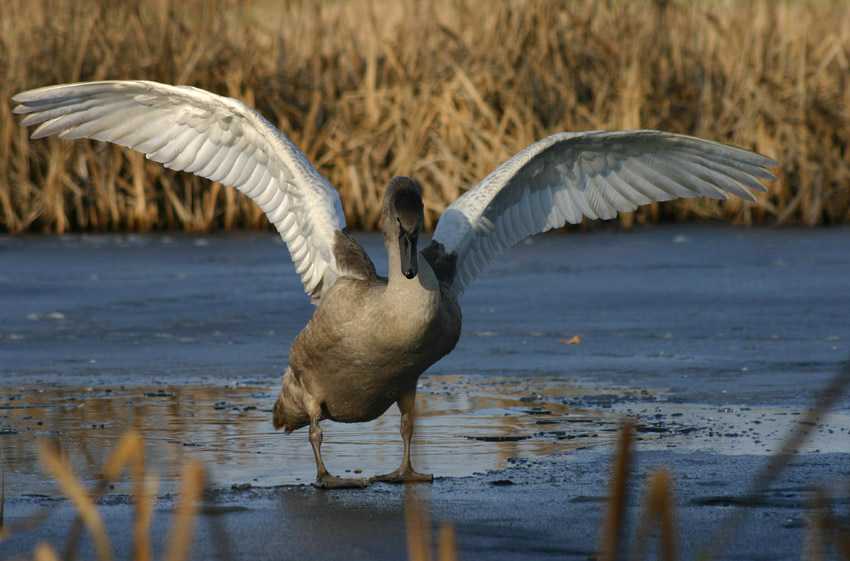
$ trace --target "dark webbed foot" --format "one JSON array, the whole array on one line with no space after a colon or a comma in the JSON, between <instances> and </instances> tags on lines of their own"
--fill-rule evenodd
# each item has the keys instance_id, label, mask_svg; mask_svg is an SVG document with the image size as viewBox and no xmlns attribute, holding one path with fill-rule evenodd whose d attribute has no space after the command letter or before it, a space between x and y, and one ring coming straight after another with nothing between
<instances>
[{"instance_id":1,"label":"dark webbed foot","mask_svg":"<svg viewBox=\"0 0 850 561\"><path fill-rule=\"evenodd\" d=\"M318 477L312 485L317 488L322 489L362 488L366 486L368 480L360 478L343 478L331 475L327 473Z\"/></svg>"},{"instance_id":2,"label":"dark webbed foot","mask_svg":"<svg viewBox=\"0 0 850 561\"><path fill-rule=\"evenodd\" d=\"M404 469L400 467L391 473L373 476L369 481L378 481L392 483L396 483L433 482L433 474L422 474L415 471L411 468Z\"/></svg>"}]
</instances>

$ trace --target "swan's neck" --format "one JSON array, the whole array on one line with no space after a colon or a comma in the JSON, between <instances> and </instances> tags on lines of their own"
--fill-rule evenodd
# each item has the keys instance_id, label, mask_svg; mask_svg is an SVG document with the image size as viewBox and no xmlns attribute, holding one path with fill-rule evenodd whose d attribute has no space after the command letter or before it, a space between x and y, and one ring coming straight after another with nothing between
<instances>
[{"instance_id":1,"label":"swan's neck","mask_svg":"<svg viewBox=\"0 0 850 561\"><path fill-rule=\"evenodd\" d=\"M440 293L439 284L427 260L417 253L419 267L417 276L412 279L406 278L401 270L401 260L399 248L397 243L387 243L388 259L388 283L384 296L386 309L390 311L391 321L395 324L393 328L402 331L412 330L411 336L415 336L415 332L425 329L437 313L440 305Z\"/></svg>"}]
</instances>

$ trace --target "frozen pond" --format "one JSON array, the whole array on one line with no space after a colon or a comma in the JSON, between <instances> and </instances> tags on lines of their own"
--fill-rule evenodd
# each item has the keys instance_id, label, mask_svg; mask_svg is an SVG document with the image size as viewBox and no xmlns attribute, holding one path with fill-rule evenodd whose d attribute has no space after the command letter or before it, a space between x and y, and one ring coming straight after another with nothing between
<instances>
[{"instance_id":1,"label":"frozen pond","mask_svg":"<svg viewBox=\"0 0 850 561\"><path fill-rule=\"evenodd\" d=\"M461 301L465 328L456 350L433 367L420 381L414 463L423 470L444 478L475 476L512 466L511 473L550 455L579 462L611 442L623 417L636 420L639 452L663 455L672 466L702 453L730 464L774 452L820 390L846 364L850 350L850 229L743 229L704 227L662 227L625 234L609 231L541 236L497 259L473 283ZM36 442L41 438L56 441L77 473L91 484L120 434L129 427L143 431L149 467L160 474L162 491L172 490L183 459L196 456L208 464L214 489L249 483L256 489L310 483L316 473L305 430L286 436L271 429L270 413L292 340L313 313L281 241L272 234L202 237L164 236L87 236L0 238L0 442L7 498L22 501L57 492L38 464ZM390 471L402 453L395 408L373 423L352 425L325 422L325 459L331 471L370 474ZM822 420L802 455L823 458L824 473L810 472L811 478L847 476L847 463L836 461L850 451L850 404L845 396L831 415ZM385 267L379 234L360 236L380 270ZM435 483L432 504L439 513L439 485ZM463 555L476 558L474 547Z\"/></svg>"}]
</instances>

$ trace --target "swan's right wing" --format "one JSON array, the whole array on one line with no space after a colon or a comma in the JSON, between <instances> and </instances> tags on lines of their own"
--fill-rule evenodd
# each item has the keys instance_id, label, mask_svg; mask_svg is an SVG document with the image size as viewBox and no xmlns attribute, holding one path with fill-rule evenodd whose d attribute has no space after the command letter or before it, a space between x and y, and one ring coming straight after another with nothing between
<instances>
[{"instance_id":1,"label":"swan's right wing","mask_svg":"<svg viewBox=\"0 0 850 561\"><path fill-rule=\"evenodd\" d=\"M38 138L54 134L67 139L88 138L111 142L132 148L172 169L187 171L238 189L249 196L260 206L286 243L306 291L316 302L338 276L349 273L335 261L334 242L346 225L338 193L291 142L264 118L241 102L187 86L178 87L147 81L105 81L46 87L21 93L12 98L20 104L14 111L29 114L21 121L24 126L39 124L32 136Z\"/></svg>"},{"instance_id":2,"label":"swan's right wing","mask_svg":"<svg viewBox=\"0 0 850 561\"><path fill-rule=\"evenodd\" d=\"M730 193L751 201L755 200L750 190L767 191L758 178L776 179L766 168L777 164L774 160L747 150L693 137L657 131L639 130L608 132L559 133L537 142L508 160L449 206L439 220L432 240L443 244L446 255L456 254L456 272L450 287L458 297L491 259L528 236L581 221L581 217L611 219L619 212L636 210L637 206L659 201L703 196L725 200Z\"/></svg>"}]
</instances>

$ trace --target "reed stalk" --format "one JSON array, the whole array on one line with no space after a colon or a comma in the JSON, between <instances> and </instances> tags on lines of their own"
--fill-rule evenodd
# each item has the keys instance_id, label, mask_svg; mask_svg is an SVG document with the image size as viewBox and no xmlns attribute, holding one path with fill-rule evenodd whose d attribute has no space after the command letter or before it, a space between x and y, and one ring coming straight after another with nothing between
<instances>
[{"instance_id":1,"label":"reed stalk","mask_svg":"<svg viewBox=\"0 0 850 561\"><path fill-rule=\"evenodd\" d=\"M0 231L25 232L186 230L191 232L268 227L260 210L247 198L190 175L171 172L124 149L88 141L30 140L11 111L14 93L45 85L99 79L145 79L195 86L240 99L253 106L294 141L339 190L350 228L377 228L383 188L393 175L409 175L423 183L428 227L451 201L507 158L537 139L558 131L647 128L690 134L753 149L779 160L778 176L757 204L695 200L646 207L622 219L624 224L714 218L739 224L836 224L850 222L850 3L807 0L778 3L766 0L618 2L525 0L493 3L470 0L356 0L351 2L191 1L77 2L73 0L5 0L0 15L0 105Z\"/></svg>"}]
</instances>

